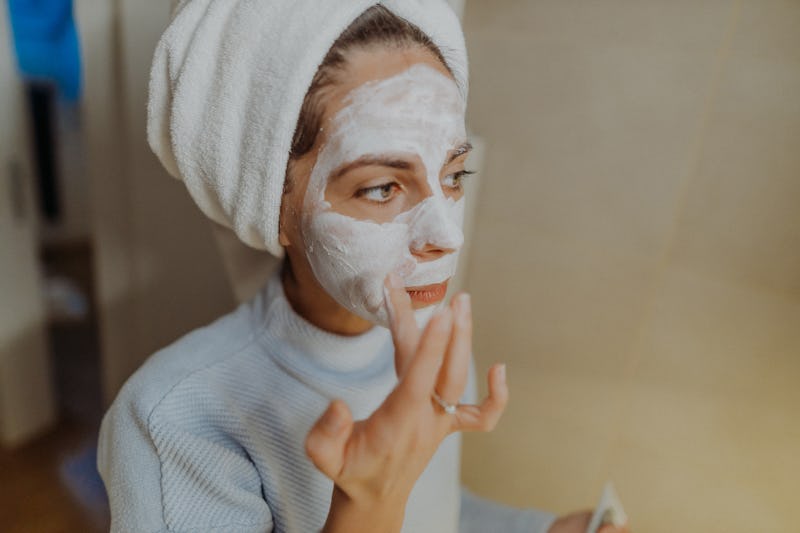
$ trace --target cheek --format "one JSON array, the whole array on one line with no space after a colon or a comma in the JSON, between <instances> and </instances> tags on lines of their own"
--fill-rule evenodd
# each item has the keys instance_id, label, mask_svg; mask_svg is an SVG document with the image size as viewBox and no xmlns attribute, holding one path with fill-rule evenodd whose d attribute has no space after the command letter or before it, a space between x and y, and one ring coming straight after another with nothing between
<instances>
[{"instance_id":1,"label":"cheek","mask_svg":"<svg viewBox=\"0 0 800 533\"><path fill-rule=\"evenodd\" d=\"M406 257L410 257L408 250L408 228L403 224L391 223L381 224L359 221L332 211L327 211L310 218L306 226L312 239L308 253L324 257L326 262L333 268L340 268L352 276L374 274L387 274L392 265L397 265L403 262Z\"/></svg>"},{"instance_id":2,"label":"cheek","mask_svg":"<svg viewBox=\"0 0 800 533\"><path fill-rule=\"evenodd\" d=\"M328 210L309 219L307 228L310 239L306 248L307 257L317 279L329 294L341 304L355 313L377 323L385 323L382 313L383 303L383 281L388 273L393 271L403 276L414 269L415 263L407 249L407 228L401 224L377 224L359 221Z\"/></svg>"}]
</instances>

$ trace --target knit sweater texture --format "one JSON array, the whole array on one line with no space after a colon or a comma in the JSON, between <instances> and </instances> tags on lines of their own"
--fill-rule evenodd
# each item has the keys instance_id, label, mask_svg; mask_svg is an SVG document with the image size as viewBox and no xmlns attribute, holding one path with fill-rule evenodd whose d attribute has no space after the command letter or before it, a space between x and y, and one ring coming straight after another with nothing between
<instances>
[{"instance_id":1,"label":"knit sweater texture","mask_svg":"<svg viewBox=\"0 0 800 533\"><path fill-rule=\"evenodd\" d=\"M358 421L373 413L397 384L391 335L380 326L352 338L321 331L295 313L286 299L279 276L274 275L253 298L211 324L191 332L155 354L126 382L102 421L98 449L98 466L109 497L112 518L111 531L130 533L266 532L309 533L321 530L330 508L332 482L314 467L303 450L306 435L334 397L345 401ZM407 503L403 533L510 532L545 533L555 516L531 509L521 510L489 502L459 487L461 434L447 436L416 483ZM467 389L461 402L475 403L475 372L472 364Z\"/></svg>"}]
</instances>

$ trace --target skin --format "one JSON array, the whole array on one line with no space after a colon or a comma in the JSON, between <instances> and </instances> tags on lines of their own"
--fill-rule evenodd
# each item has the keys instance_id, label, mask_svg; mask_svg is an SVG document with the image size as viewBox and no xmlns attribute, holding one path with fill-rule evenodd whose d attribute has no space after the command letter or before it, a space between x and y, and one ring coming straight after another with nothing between
<instances>
[{"instance_id":1,"label":"skin","mask_svg":"<svg viewBox=\"0 0 800 533\"><path fill-rule=\"evenodd\" d=\"M354 421L346 403L335 399L307 435L306 452L314 464L334 482L331 508L323 532L400 532L407 500L412 488L444 438L455 431L492 431L501 416L509 399L504 365L493 365L488 374L489 396L479 405L460 405L454 415L446 414L430 395L435 391L448 403L456 403L465 390L472 347L472 316L469 296L461 293L432 317L423 332L418 329L412 310L435 302L423 301L395 275L386 279L386 296L391 305L391 331L395 349L395 367L399 383L381 406L366 420ZM419 63L431 66L447 76L451 75L438 59L423 48L352 50L340 82L323 92L324 115L320 134L311 152L289 165L290 185L283 197L279 238L287 253L282 276L286 297L299 315L323 330L342 335L359 335L375 326L341 306L318 284L306 256L301 224L303 200L316 158L326 139L326 126L343 106L347 93L367 82L392 77ZM406 154L407 170L390 169L397 186L373 188L386 182L387 168L380 165L360 166L336 181L336 186L326 189L326 198L334 210L355 218L386 222L432 194L417 155ZM466 155L453 146L453 159L439 172L445 194L458 200L464 192L452 177L463 170ZM549 530L553 533L584 533L591 516L591 510L562 517ZM411 253L419 262L433 260L453 251L428 245ZM627 528L603 527L601 533L628 532ZM384 205L369 202L369 198L391 201ZM355 193L372 187L367 196Z\"/></svg>"}]
</instances>

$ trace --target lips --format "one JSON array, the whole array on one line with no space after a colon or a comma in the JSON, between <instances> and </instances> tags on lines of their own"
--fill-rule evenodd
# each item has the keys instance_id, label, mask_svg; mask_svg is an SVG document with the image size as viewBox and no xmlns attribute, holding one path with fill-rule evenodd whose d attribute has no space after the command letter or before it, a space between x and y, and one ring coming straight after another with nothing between
<instances>
[{"instance_id":1,"label":"lips","mask_svg":"<svg viewBox=\"0 0 800 533\"><path fill-rule=\"evenodd\" d=\"M446 294L449 280L441 283L422 286L407 287L406 290L410 297L414 308L423 307L437 303L443 300Z\"/></svg>"}]
</instances>

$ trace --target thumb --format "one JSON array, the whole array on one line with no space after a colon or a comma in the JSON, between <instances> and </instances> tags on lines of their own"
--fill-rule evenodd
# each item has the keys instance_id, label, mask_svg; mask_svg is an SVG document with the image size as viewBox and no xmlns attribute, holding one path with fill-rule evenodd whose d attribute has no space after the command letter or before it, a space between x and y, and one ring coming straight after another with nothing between
<instances>
[{"instance_id":1,"label":"thumb","mask_svg":"<svg viewBox=\"0 0 800 533\"><path fill-rule=\"evenodd\" d=\"M314 464L321 472L334 481L338 478L343 467L345 447L353 428L352 416L348 407L342 400L335 399L331 403L327 409L310 430L305 442L306 453Z\"/></svg>"}]
</instances>

